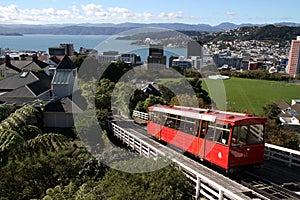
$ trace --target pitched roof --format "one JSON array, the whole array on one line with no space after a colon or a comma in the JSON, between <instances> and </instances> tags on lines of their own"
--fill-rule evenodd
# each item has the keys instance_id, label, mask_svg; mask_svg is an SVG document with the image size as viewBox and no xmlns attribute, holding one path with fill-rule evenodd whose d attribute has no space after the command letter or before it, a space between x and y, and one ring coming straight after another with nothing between
<instances>
[{"instance_id":1,"label":"pitched roof","mask_svg":"<svg viewBox=\"0 0 300 200\"><path fill-rule=\"evenodd\" d=\"M0 92L1 90L4 91L13 90L20 87L25 85L36 81L39 80L39 77L34 74L36 73L31 72L27 72L27 75L24 71L24 73L19 73L15 75L8 77L3 80L0 81ZM25 76L22 76L23 75Z\"/></svg>"},{"instance_id":2,"label":"pitched roof","mask_svg":"<svg viewBox=\"0 0 300 200\"><path fill-rule=\"evenodd\" d=\"M298 103L297 103L293 105L292 104L291 109L293 109L300 113L300 104Z\"/></svg>"},{"instance_id":3,"label":"pitched roof","mask_svg":"<svg viewBox=\"0 0 300 200\"><path fill-rule=\"evenodd\" d=\"M67 71L56 71L56 73L55 74L52 82L55 84L68 84L70 83L70 79L73 74L71 73L73 72Z\"/></svg>"},{"instance_id":4,"label":"pitched roof","mask_svg":"<svg viewBox=\"0 0 300 200\"><path fill-rule=\"evenodd\" d=\"M67 55L65 55L58 65L56 69L74 69L78 68L76 66Z\"/></svg>"},{"instance_id":5,"label":"pitched roof","mask_svg":"<svg viewBox=\"0 0 300 200\"><path fill-rule=\"evenodd\" d=\"M47 67L48 65L48 64L44 62L39 60L35 60L34 63L36 63L39 67L43 69Z\"/></svg>"},{"instance_id":6,"label":"pitched roof","mask_svg":"<svg viewBox=\"0 0 300 200\"><path fill-rule=\"evenodd\" d=\"M0 69L5 70L3 69L10 71L9 73L17 73L21 72L21 68L15 66L11 64L8 64L8 66L5 62L4 64L0 65Z\"/></svg>"},{"instance_id":7,"label":"pitched roof","mask_svg":"<svg viewBox=\"0 0 300 200\"><path fill-rule=\"evenodd\" d=\"M22 69L22 70L27 71L37 71L43 69L39 67L35 62L32 62L23 68Z\"/></svg>"},{"instance_id":8,"label":"pitched roof","mask_svg":"<svg viewBox=\"0 0 300 200\"><path fill-rule=\"evenodd\" d=\"M56 112L73 113L79 113L83 111L68 97L55 101L50 103L45 106L44 112Z\"/></svg>"},{"instance_id":9,"label":"pitched roof","mask_svg":"<svg viewBox=\"0 0 300 200\"><path fill-rule=\"evenodd\" d=\"M11 60L10 62L12 66L13 66L21 70L26 66L32 62L33 61L21 60L15 60L17 61Z\"/></svg>"},{"instance_id":10,"label":"pitched roof","mask_svg":"<svg viewBox=\"0 0 300 200\"><path fill-rule=\"evenodd\" d=\"M278 103L278 107L280 110L284 110L290 107L290 105L284 101L280 101L282 102Z\"/></svg>"},{"instance_id":11,"label":"pitched roof","mask_svg":"<svg viewBox=\"0 0 300 200\"><path fill-rule=\"evenodd\" d=\"M26 60L18 60L16 61L12 60L11 59L10 64L3 63L5 64L0 65L0 68L3 69L12 70L16 72L21 72L23 70L31 71L35 70L39 70L44 68L48 66L48 64L39 60L32 61Z\"/></svg>"},{"instance_id":12,"label":"pitched roof","mask_svg":"<svg viewBox=\"0 0 300 200\"><path fill-rule=\"evenodd\" d=\"M151 94L153 94L155 96L161 96L161 94L155 86L151 84L149 84L145 87L141 89L146 93Z\"/></svg>"},{"instance_id":13,"label":"pitched roof","mask_svg":"<svg viewBox=\"0 0 300 200\"><path fill-rule=\"evenodd\" d=\"M10 98L14 97L15 98L29 98L36 97L45 92L51 89L51 78L48 76L44 76L40 74L36 76L34 76L36 79L26 84L23 83L20 87L16 88L11 91L4 94L0 96L0 99ZM31 73L30 71L28 75Z\"/></svg>"},{"instance_id":14,"label":"pitched roof","mask_svg":"<svg viewBox=\"0 0 300 200\"><path fill-rule=\"evenodd\" d=\"M49 58L50 60L57 64L59 64L60 60L55 56L53 56Z\"/></svg>"},{"instance_id":15,"label":"pitched roof","mask_svg":"<svg viewBox=\"0 0 300 200\"><path fill-rule=\"evenodd\" d=\"M30 89L27 85L24 85L16 89L6 93L0 96L0 99L4 101L6 101L7 98L35 98L36 96Z\"/></svg>"},{"instance_id":16,"label":"pitched roof","mask_svg":"<svg viewBox=\"0 0 300 200\"><path fill-rule=\"evenodd\" d=\"M30 90L37 96L38 96L43 93L49 90L50 90L51 86L51 81L50 77L46 77L48 78L39 79L41 80L34 82L27 85Z\"/></svg>"}]
</instances>

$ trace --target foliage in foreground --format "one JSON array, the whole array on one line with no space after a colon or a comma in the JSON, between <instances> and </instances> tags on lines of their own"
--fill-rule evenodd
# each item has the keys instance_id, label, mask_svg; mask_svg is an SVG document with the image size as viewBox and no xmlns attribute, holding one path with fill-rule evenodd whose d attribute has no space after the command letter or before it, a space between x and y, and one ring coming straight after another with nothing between
<instances>
[{"instance_id":1,"label":"foliage in foreground","mask_svg":"<svg viewBox=\"0 0 300 200\"><path fill-rule=\"evenodd\" d=\"M88 156L88 155L70 146L66 149L55 152L51 151L45 152L40 151L36 152L30 152L26 148L24 152L18 152L18 155L13 157L9 157L7 164L1 168L0 173L1 180L0 183L1 198L6 199L25 199L40 198L44 195L47 188L60 184L67 184L71 180L75 181L79 170L80 170Z\"/></svg>"},{"instance_id":2,"label":"foliage in foreground","mask_svg":"<svg viewBox=\"0 0 300 200\"><path fill-rule=\"evenodd\" d=\"M59 199L192 199L192 187L190 183L181 171L177 170L175 165L171 164L161 169L146 173L128 173L112 169L108 169L105 174L101 179L96 179L92 178L80 185L72 182L65 186L60 185L47 190L47 194L42 200ZM129 164L132 164L131 161L125 161ZM147 164L152 161L146 161ZM123 161L122 164L127 165Z\"/></svg>"}]
</instances>

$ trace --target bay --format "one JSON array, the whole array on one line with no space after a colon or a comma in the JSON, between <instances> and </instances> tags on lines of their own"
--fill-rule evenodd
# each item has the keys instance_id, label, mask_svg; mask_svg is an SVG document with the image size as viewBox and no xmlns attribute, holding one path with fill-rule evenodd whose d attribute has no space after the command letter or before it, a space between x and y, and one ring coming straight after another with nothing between
<instances>
[{"instance_id":1,"label":"bay","mask_svg":"<svg viewBox=\"0 0 300 200\"><path fill-rule=\"evenodd\" d=\"M97 49L99 54L105 51L117 51L120 53L135 53L141 56L142 61L146 60L149 53L149 46L143 46L131 45L132 40L116 40L114 36L102 35L37 35L31 34L33 35L13 36L0 36L0 48L3 49L8 48L11 50L21 50L44 51L48 53L48 47L56 47L60 45L58 44L70 43L74 44L74 50L78 52L80 47L91 49ZM164 48L164 53L167 57L167 62L171 55L178 56L186 56L186 48Z\"/></svg>"}]
</instances>

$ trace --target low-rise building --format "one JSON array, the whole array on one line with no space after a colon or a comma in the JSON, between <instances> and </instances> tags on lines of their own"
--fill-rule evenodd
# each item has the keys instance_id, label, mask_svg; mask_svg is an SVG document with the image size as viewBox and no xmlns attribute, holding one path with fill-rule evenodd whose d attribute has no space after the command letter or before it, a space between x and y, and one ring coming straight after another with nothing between
<instances>
[{"instance_id":1,"label":"low-rise building","mask_svg":"<svg viewBox=\"0 0 300 200\"><path fill-rule=\"evenodd\" d=\"M120 61L120 58L121 56L118 51L108 51L104 52L100 55L99 56L98 62L101 63L110 63L114 61Z\"/></svg>"},{"instance_id":2,"label":"low-rise building","mask_svg":"<svg viewBox=\"0 0 300 200\"><path fill-rule=\"evenodd\" d=\"M284 101L283 101L278 104L278 108L282 111L281 112L278 117L282 124L283 125L294 125L299 126L300 124L300 100L293 99L291 105L290 105Z\"/></svg>"},{"instance_id":3,"label":"low-rise building","mask_svg":"<svg viewBox=\"0 0 300 200\"><path fill-rule=\"evenodd\" d=\"M138 55L133 53L122 53L120 57L120 61L124 62L130 65L134 65L133 66L142 64L141 59L142 58Z\"/></svg>"},{"instance_id":4,"label":"low-rise building","mask_svg":"<svg viewBox=\"0 0 300 200\"><path fill-rule=\"evenodd\" d=\"M193 63L191 59L186 59L182 56L181 56L177 59L173 59L172 61L172 65L171 65L172 67L176 66L181 68L182 69L191 69L192 67L192 63Z\"/></svg>"}]
</instances>

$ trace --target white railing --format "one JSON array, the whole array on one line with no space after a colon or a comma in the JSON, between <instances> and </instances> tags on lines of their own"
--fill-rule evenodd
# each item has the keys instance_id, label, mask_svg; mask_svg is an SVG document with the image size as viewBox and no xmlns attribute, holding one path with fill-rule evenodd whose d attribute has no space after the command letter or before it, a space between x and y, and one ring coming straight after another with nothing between
<instances>
[{"instance_id":1,"label":"white railing","mask_svg":"<svg viewBox=\"0 0 300 200\"><path fill-rule=\"evenodd\" d=\"M147 157L152 157L155 159L156 159L160 156L165 156L164 152L160 151L154 147L146 143L139 138L127 131L115 124L110 122L112 133L113 131L114 136L115 136L121 140L130 147L134 150Z\"/></svg>"},{"instance_id":2,"label":"white railing","mask_svg":"<svg viewBox=\"0 0 300 200\"><path fill-rule=\"evenodd\" d=\"M274 160L282 162L288 165L289 166L293 166L300 167L300 151L294 150L266 143L265 146L265 159L268 160ZM149 114L137 111L136 111L132 112L134 113L136 112L135 117L140 117L140 116L148 119L148 115Z\"/></svg>"},{"instance_id":3,"label":"white railing","mask_svg":"<svg viewBox=\"0 0 300 200\"><path fill-rule=\"evenodd\" d=\"M174 158L169 158L174 161L190 180L192 180L195 185L195 198L198 200L201 195L209 199L227 199L244 200L245 198L238 195L225 188L203 175L199 173L195 170L187 166ZM159 157L169 157L165 153L151 145L145 142L141 139L125 130L114 123L110 122L110 127L114 135L134 150L138 152L142 155L148 157L153 157L155 160Z\"/></svg>"},{"instance_id":4,"label":"white railing","mask_svg":"<svg viewBox=\"0 0 300 200\"><path fill-rule=\"evenodd\" d=\"M133 113L132 117L134 118L135 117L139 118L143 120L146 120L147 122L148 118L148 113L146 113L134 110Z\"/></svg>"},{"instance_id":5,"label":"white railing","mask_svg":"<svg viewBox=\"0 0 300 200\"><path fill-rule=\"evenodd\" d=\"M265 146L265 159L270 160L274 160L282 162L288 165L289 166L293 166L300 167L300 151L290 149L274 145L266 143Z\"/></svg>"},{"instance_id":6,"label":"white railing","mask_svg":"<svg viewBox=\"0 0 300 200\"><path fill-rule=\"evenodd\" d=\"M209 199L217 199L221 200L226 199L245 200L245 197L242 197L227 189L218 184L207 177L197 172L193 169L176 160L177 159L171 159L172 161L176 163L189 179L192 180L195 185L196 192L195 193L195 199L199 199L201 194L202 195Z\"/></svg>"}]
</instances>

